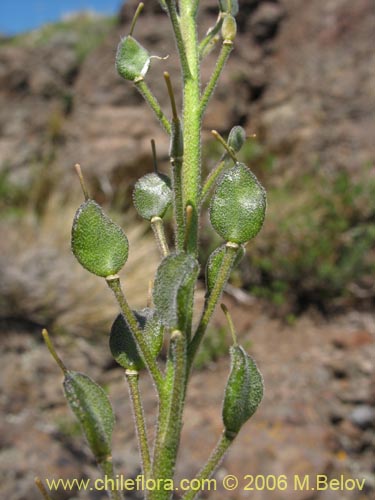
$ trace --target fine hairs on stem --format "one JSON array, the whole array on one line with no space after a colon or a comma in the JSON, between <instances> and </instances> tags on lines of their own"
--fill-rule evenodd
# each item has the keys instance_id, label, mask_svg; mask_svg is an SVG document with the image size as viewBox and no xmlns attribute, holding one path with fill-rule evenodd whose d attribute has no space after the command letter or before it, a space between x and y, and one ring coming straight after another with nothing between
<instances>
[{"instance_id":1,"label":"fine hairs on stem","mask_svg":"<svg viewBox=\"0 0 375 500\"><path fill-rule=\"evenodd\" d=\"M226 139L215 130L211 132L222 147L222 155L207 178L203 178L201 146L203 117L234 45L236 34L237 0L222 0L218 2L217 20L203 39L199 39L199 0L159 0L160 6L169 19L180 64L181 83L182 108L177 104L170 74L163 70L170 108L166 113L148 85L150 64L164 64L163 58L151 55L134 34L142 12L149 4L140 3L132 19L128 33L121 41L116 52L116 67L120 76L136 87L169 137L169 175L159 171L155 140L151 139L153 171L141 176L134 185L133 198L135 210L153 232L160 254L160 262L149 285L145 309L132 309L132 284L120 276L129 254L129 243L125 232L89 194L79 164L75 166L84 200L77 210L72 224L71 243L72 252L82 267L105 282L119 308L109 333L109 349L114 359L123 371L128 387L139 451L141 472L147 482L143 495L146 500L171 500L178 454L183 454L180 444L186 393L195 358L232 272L244 253L245 244L256 236L261 229L265 217L266 197L264 188L246 165L240 162L238 154L246 140L246 132L239 124L233 127ZM222 431L217 438L217 444L197 473L196 479L201 484L214 474L230 445L260 404L263 393L263 380L255 362L238 341L232 319L226 306L222 306L233 342L229 350L231 365L222 405ZM45 329L43 335L48 350L62 372L64 393L70 407L81 425L83 433L103 475L113 480L118 472L112 459L112 435L115 417L110 401L105 391L87 375L68 369L56 352L48 333ZM139 384L142 371L146 371L154 386L158 407L154 434L149 430ZM222 241L204 263L201 258L202 221L208 219ZM205 63L205 57L221 39L221 46L214 69L207 82L201 82L201 68ZM194 298L198 277L205 275L205 300L197 322L193 321ZM191 489L183 493L184 500L194 500L200 493L200 489ZM124 492L108 487L109 497L114 500L122 500ZM38 477L36 484L44 500L52 500ZM130 425L124 415L118 415L118 425ZM208 217L201 217L206 201L210 200ZM174 245L166 240L174 232ZM206 389L202 385L202 400Z\"/></svg>"}]
</instances>

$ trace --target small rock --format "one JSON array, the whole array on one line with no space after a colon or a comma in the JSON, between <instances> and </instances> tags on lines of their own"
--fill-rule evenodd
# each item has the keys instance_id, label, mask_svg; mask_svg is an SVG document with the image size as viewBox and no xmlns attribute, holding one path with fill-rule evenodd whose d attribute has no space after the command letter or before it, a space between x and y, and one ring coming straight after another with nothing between
<instances>
[{"instance_id":1,"label":"small rock","mask_svg":"<svg viewBox=\"0 0 375 500\"><path fill-rule=\"evenodd\" d=\"M350 421L357 426L363 429L375 426L375 409L367 405L360 405L353 410L349 416Z\"/></svg>"}]
</instances>

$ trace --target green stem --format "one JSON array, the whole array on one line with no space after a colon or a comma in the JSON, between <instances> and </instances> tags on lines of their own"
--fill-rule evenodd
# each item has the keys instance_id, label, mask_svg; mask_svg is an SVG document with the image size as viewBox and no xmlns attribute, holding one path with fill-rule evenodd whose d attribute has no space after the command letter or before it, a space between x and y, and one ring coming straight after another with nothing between
<instances>
[{"instance_id":1,"label":"green stem","mask_svg":"<svg viewBox=\"0 0 375 500\"><path fill-rule=\"evenodd\" d=\"M196 477L199 481L199 483L203 485L205 480L210 478L222 460L226 452L231 444L233 439L228 438L224 432L223 433L210 457L206 465L201 470ZM190 490L184 494L181 500L194 500L199 493L200 492L195 490Z\"/></svg>"},{"instance_id":2,"label":"green stem","mask_svg":"<svg viewBox=\"0 0 375 500\"><path fill-rule=\"evenodd\" d=\"M169 135L171 132L171 127L170 123L164 114L157 100L154 96L144 79L141 77L134 81L135 86L144 98L154 112L157 118L160 122L162 126L166 131Z\"/></svg>"},{"instance_id":3,"label":"green stem","mask_svg":"<svg viewBox=\"0 0 375 500\"><path fill-rule=\"evenodd\" d=\"M238 251L239 246L237 244L228 242L226 246L226 250L217 279L211 293L206 301L204 310L199 324L195 334L188 348L188 373L189 373L195 356L216 306L219 300L230 275L231 270Z\"/></svg>"},{"instance_id":4,"label":"green stem","mask_svg":"<svg viewBox=\"0 0 375 500\"><path fill-rule=\"evenodd\" d=\"M179 55L180 62L183 78L184 80L189 77L190 73L189 63L183 38L181 30L180 20L176 8L176 4L175 0L167 0L165 1L167 9L171 22L174 33L176 43Z\"/></svg>"},{"instance_id":5,"label":"green stem","mask_svg":"<svg viewBox=\"0 0 375 500\"><path fill-rule=\"evenodd\" d=\"M174 195L174 209L176 225L176 244L177 250L181 251L184 245L185 229L185 223L183 205L182 178L182 173L183 157L176 158L172 157L170 158L172 170L172 184Z\"/></svg>"},{"instance_id":6,"label":"green stem","mask_svg":"<svg viewBox=\"0 0 375 500\"><path fill-rule=\"evenodd\" d=\"M202 204L209 193L212 187L225 168L227 167L228 163L228 159L229 159L227 154L224 154L221 159L220 161L210 173L206 180L206 181L202 189L201 198L201 202Z\"/></svg>"},{"instance_id":7,"label":"green stem","mask_svg":"<svg viewBox=\"0 0 375 500\"><path fill-rule=\"evenodd\" d=\"M191 205L193 208L191 230L189 234L189 239L187 247L187 252L197 255L199 220L199 206L201 183L201 123L200 100L200 70L198 46L196 20L196 2L191 2L191 0L180 0L181 26L182 35L185 43L186 53L190 70L190 74L188 78L184 77L183 88L183 95L184 109L183 116L184 154L182 170L183 188L183 206Z\"/></svg>"},{"instance_id":8,"label":"green stem","mask_svg":"<svg viewBox=\"0 0 375 500\"><path fill-rule=\"evenodd\" d=\"M103 460L98 464L103 473L107 484L113 482L114 486L116 484L115 477L112 460L112 457L108 457ZM109 496L111 500L123 500L123 495L119 490L114 488L115 489L108 489L107 491Z\"/></svg>"},{"instance_id":9,"label":"green stem","mask_svg":"<svg viewBox=\"0 0 375 500\"><path fill-rule=\"evenodd\" d=\"M233 42L228 40L224 40L214 71L204 91L202 98L201 97L200 111L202 117L216 86L218 80L226 62L233 48Z\"/></svg>"},{"instance_id":10,"label":"green stem","mask_svg":"<svg viewBox=\"0 0 375 500\"><path fill-rule=\"evenodd\" d=\"M171 334L171 356L173 364L173 379L172 390L168 399L167 410L164 415L165 423L159 430L159 435L157 438L157 446L155 450L153 469L153 474L155 479L167 479L172 480L174 475L174 469L180 440L180 436L182 425L182 415L186 377L186 343L183 335L180 331L176 330ZM169 498L172 492L162 489L151 494L153 499L162 500Z\"/></svg>"},{"instance_id":11,"label":"green stem","mask_svg":"<svg viewBox=\"0 0 375 500\"><path fill-rule=\"evenodd\" d=\"M152 477L152 472L151 461L144 415L141 398L139 390L139 376L138 372L127 369L125 373L128 384L135 422L138 440L138 444L141 456L143 468L143 473L146 480Z\"/></svg>"},{"instance_id":12,"label":"green stem","mask_svg":"<svg viewBox=\"0 0 375 500\"><path fill-rule=\"evenodd\" d=\"M205 37L201 42L199 46L199 52L200 60L202 60L208 53L208 47L211 43L221 28L223 20L221 14L219 14L216 23L213 27L210 28Z\"/></svg>"},{"instance_id":13,"label":"green stem","mask_svg":"<svg viewBox=\"0 0 375 500\"><path fill-rule=\"evenodd\" d=\"M151 226L158 244L159 249L161 253L162 257L167 257L165 256L169 255L169 250L164 229L163 220L159 217L154 216L151 220Z\"/></svg>"},{"instance_id":14,"label":"green stem","mask_svg":"<svg viewBox=\"0 0 375 500\"><path fill-rule=\"evenodd\" d=\"M128 303L122 290L120 280L118 275L106 277L107 284L114 294L127 323L134 336L145 362L157 388L159 395L163 388L163 380L162 375L153 356L134 315Z\"/></svg>"}]
</instances>

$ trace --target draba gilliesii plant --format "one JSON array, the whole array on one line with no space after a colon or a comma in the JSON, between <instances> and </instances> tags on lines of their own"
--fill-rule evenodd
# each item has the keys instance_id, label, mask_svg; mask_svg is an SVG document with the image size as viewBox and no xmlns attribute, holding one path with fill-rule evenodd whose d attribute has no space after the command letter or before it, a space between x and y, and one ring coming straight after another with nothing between
<instances>
[{"instance_id":1,"label":"draba gilliesii plant","mask_svg":"<svg viewBox=\"0 0 375 500\"><path fill-rule=\"evenodd\" d=\"M137 312L132 310L123 291L118 274L128 258L128 240L123 230L108 217L98 203L90 199L80 168L76 166L85 199L74 216L71 244L73 253L81 265L90 272L105 279L119 305L120 313L114 321L109 336L109 348L116 362L124 369L129 388L145 483L144 497L151 500L171 499L173 495L173 477L179 445L186 391L195 356L233 268L244 254L244 245L258 234L262 226L266 208L265 191L253 173L236 156L246 139L244 130L239 126L233 127L226 142L215 130L214 135L225 149L222 158L203 183L201 177L201 129L202 119L219 77L232 50L236 32L237 0L219 0L217 22L200 42L197 37L197 15L200 0L158 0L171 21L181 66L183 101L182 116L178 113L169 74L164 72L173 117L168 120L145 80L153 56L133 37L134 27L143 7L142 2L135 13L130 32L119 44L116 57L116 68L120 75L134 84L148 103L170 138L171 178L158 172L155 145L152 140L155 171L140 178L134 187L133 200L138 214L151 223L162 259L154 278L151 305ZM262 377L254 361L237 341L233 324L227 309L222 305L234 342L230 349L231 365L222 407L223 431L216 447L197 476L198 481L209 478L246 421L253 415L261 401L263 393ZM49 350L62 370L64 392L70 406L80 423L84 434L100 468L108 478L115 478L111 454L112 433L115 419L111 405L103 389L86 375L67 369L57 354L45 329L43 335ZM210 223L225 242L210 255L206 267L206 294L204 306L197 326L192 322L194 291L200 268L198 258L199 222L203 201L209 197ZM139 372L145 368L149 371L158 396L159 408L153 446L149 442L138 384ZM213 74L202 90L200 78L200 67L206 56L221 39L221 47ZM172 204L175 226L175 243L172 251L164 232L163 217ZM157 358L164 341L168 343L167 362L162 365ZM107 492L113 500L122 499L124 493L114 488ZM188 500L195 498L200 492L195 488L185 492L182 498ZM45 498L49 496L38 478L37 483Z\"/></svg>"}]
</instances>

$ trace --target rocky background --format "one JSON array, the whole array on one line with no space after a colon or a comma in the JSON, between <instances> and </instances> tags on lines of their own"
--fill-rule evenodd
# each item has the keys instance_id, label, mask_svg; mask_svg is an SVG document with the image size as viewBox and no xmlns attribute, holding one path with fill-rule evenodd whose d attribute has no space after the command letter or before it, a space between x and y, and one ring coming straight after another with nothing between
<instances>
[{"instance_id":1,"label":"rocky background","mask_svg":"<svg viewBox=\"0 0 375 500\"><path fill-rule=\"evenodd\" d=\"M208 133L213 127L225 135L233 125L241 124L251 137L242 155L267 187L269 206L266 224L232 281L225 298L233 312L241 338L262 368L267 389L264 403L224 461L217 478L226 474L306 474L366 478L364 491L252 491L251 499L371 499L375 491L374 460L375 383L374 366L375 327L374 314L375 229L374 114L375 65L372 43L375 15L371 0L316 0L307 3L296 0L240 0L239 33L233 54L221 78L204 123L204 168L206 174L221 152ZM81 16L13 39L0 40L0 247L1 434L0 470L2 497L12 500L38 499L32 477L91 477L98 474L60 391L60 374L41 343L40 328L49 327L63 356L72 368L87 373L108 388L118 419L113 456L120 471L130 478L138 474L138 461L127 394L121 375L107 353L106 336L116 309L104 285L80 269L69 251L70 223L81 196L71 165L81 162L92 193L126 229L131 245L130 261L123 273L132 306L144 306L148 282L157 266L158 256L151 235L131 210L131 190L137 177L152 169L150 138L156 140L161 169L168 169L168 140L137 91L118 77L113 66L118 39L127 33L136 2L128 1L115 20ZM223 320L218 313L202 353L190 390L178 473L179 477L193 477L219 435L221 399L228 369L227 351L230 340L223 330ZM168 19L155 2L148 2L136 28L136 37L156 55L170 58L152 63L148 81L163 106L170 112L162 75L168 69L176 88L179 76ZM201 0L201 34L215 21L217 2ZM141 384L152 429L156 401L146 375ZM205 223L203 231L202 260L219 242ZM98 492L57 492L52 498L105 498ZM209 498L249 498L251 492L219 490ZM213 52L202 67L202 82L208 79L216 60Z\"/></svg>"}]
</instances>

